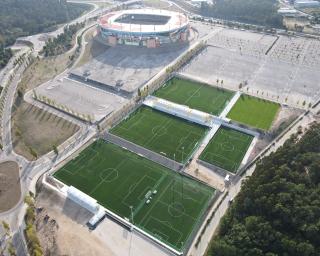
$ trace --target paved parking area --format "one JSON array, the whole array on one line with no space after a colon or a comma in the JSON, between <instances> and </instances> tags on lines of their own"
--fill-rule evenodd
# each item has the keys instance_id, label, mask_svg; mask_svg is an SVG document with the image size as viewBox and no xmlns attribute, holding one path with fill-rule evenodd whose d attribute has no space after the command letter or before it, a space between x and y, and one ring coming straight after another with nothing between
<instances>
[{"instance_id":1,"label":"paved parking area","mask_svg":"<svg viewBox=\"0 0 320 256\"><path fill-rule=\"evenodd\" d=\"M46 83L42 85L35 89L36 94L39 96L45 96L56 103L74 111L75 112L86 115L89 115L93 117L94 121L98 121L104 117L119 109L122 106L128 102L128 100L115 94L72 80L65 78L62 80L57 80Z\"/></svg>"},{"instance_id":2,"label":"paved parking area","mask_svg":"<svg viewBox=\"0 0 320 256\"><path fill-rule=\"evenodd\" d=\"M298 37L274 36L265 35L246 31L225 29L215 34L208 42L209 46L181 71L187 75L197 77L214 85L217 84L217 78L221 82L217 85L232 89L238 90L241 82L242 85L249 84L243 90L248 93L272 100L277 100L283 103L302 107L303 101L307 104L314 101L320 97L319 86L320 88L320 74L319 70L320 62L320 41L318 40ZM223 79L223 85L220 84Z\"/></svg>"},{"instance_id":3,"label":"paved parking area","mask_svg":"<svg viewBox=\"0 0 320 256\"><path fill-rule=\"evenodd\" d=\"M89 79L95 82L101 83L110 88L117 89L130 93L132 93L154 76L163 68L170 63L182 53L186 48L181 45L167 47L167 46L154 49L149 49L144 47L132 46L121 46L111 47L106 51L90 62L78 68L74 69L71 73L78 76Z\"/></svg>"}]
</instances>

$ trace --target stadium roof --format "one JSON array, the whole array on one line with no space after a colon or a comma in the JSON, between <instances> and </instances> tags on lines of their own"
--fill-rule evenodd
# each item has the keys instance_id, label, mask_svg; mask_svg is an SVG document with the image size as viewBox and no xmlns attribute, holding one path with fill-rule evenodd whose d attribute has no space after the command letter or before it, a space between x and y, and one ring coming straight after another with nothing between
<instances>
[{"instance_id":1,"label":"stadium roof","mask_svg":"<svg viewBox=\"0 0 320 256\"><path fill-rule=\"evenodd\" d=\"M170 32L184 27L188 25L188 20L187 16L182 13L174 12L165 10L151 9L135 9L133 10L127 10L109 13L101 17L99 23L102 28L114 31L131 32L138 32L142 33L153 32L157 33ZM137 22L133 23L122 23L116 20L124 15L146 15L165 16L169 17L168 21L164 24L159 25L159 24L143 24L137 24Z\"/></svg>"}]
</instances>

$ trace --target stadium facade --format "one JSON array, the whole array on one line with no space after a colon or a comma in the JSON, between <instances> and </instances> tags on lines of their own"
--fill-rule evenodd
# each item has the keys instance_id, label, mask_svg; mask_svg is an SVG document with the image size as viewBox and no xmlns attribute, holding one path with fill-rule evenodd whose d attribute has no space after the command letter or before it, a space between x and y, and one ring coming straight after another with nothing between
<instances>
[{"instance_id":1,"label":"stadium facade","mask_svg":"<svg viewBox=\"0 0 320 256\"><path fill-rule=\"evenodd\" d=\"M150 48L155 48L165 44L184 42L188 41L189 31L189 21L187 16L181 13L164 10L150 9L136 9L132 10L127 10L112 12L102 16L99 21L98 29L103 41L107 44L113 46L120 44L121 45L131 45L144 46Z\"/></svg>"}]
</instances>

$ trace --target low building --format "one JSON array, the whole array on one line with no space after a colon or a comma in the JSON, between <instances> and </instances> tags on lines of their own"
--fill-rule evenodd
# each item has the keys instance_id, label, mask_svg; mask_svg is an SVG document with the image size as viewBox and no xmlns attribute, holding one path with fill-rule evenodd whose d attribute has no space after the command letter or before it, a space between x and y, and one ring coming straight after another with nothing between
<instances>
[{"instance_id":1,"label":"low building","mask_svg":"<svg viewBox=\"0 0 320 256\"><path fill-rule=\"evenodd\" d=\"M296 2L295 0L294 7L297 8L320 8L320 3L319 1L311 0L297 0Z\"/></svg>"},{"instance_id":2,"label":"low building","mask_svg":"<svg viewBox=\"0 0 320 256\"><path fill-rule=\"evenodd\" d=\"M278 10L278 14L279 14L286 17L294 17L299 15L298 11L294 9L288 8L281 8Z\"/></svg>"}]
</instances>

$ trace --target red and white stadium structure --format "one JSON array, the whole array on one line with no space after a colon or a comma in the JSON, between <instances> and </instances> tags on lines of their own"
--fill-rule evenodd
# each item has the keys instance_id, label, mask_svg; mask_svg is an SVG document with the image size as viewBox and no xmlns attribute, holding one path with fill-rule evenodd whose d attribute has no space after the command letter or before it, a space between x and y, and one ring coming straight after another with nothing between
<instances>
[{"instance_id":1,"label":"red and white stadium structure","mask_svg":"<svg viewBox=\"0 0 320 256\"><path fill-rule=\"evenodd\" d=\"M164 10L150 9L135 9L131 10L125 10L112 12L102 16L99 21L99 31L104 42L112 46L119 44L145 46L149 48L155 48L165 44L181 42L185 42L188 40L189 30L189 21L187 16L181 13Z\"/></svg>"}]
</instances>

